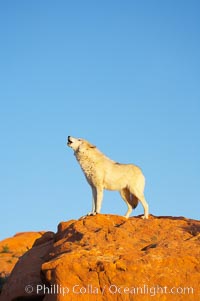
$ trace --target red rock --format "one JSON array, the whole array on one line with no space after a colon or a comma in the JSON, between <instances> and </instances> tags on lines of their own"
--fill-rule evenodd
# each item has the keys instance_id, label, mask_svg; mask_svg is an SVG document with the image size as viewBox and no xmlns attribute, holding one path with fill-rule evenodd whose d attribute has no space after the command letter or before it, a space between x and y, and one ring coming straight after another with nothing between
<instances>
[{"instance_id":1,"label":"red rock","mask_svg":"<svg viewBox=\"0 0 200 301\"><path fill-rule=\"evenodd\" d=\"M10 273L20 257L31 248L36 239L40 238L44 233L44 231L40 232L23 232L15 234L13 237L5 239L1 241L0 242L0 273L5 274L10 274Z\"/></svg>"},{"instance_id":2,"label":"red rock","mask_svg":"<svg viewBox=\"0 0 200 301\"><path fill-rule=\"evenodd\" d=\"M164 301L197 301L200 296L200 222L182 217L158 217L150 216L149 220L143 220L138 217L132 217L127 220L122 217L111 215L96 215L75 221L61 222L58 227L58 231L54 236L51 232L37 241L31 250L24 254L14 269L7 283L4 287L0 301L12 301L18 297L35 297L45 301L92 300L107 301L111 300L116 301L128 300L141 301L155 300ZM24 293L23 287L29 284L33 286L32 294ZM7 292L12 285L12 295ZM37 286L39 292L35 291Z\"/></svg>"},{"instance_id":3,"label":"red rock","mask_svg":"<svg viewBox=\"0 0 200 301\"><path fill-rule=\"evenodd\" d=\"M21 297L25 297L34 295L31 291L33 287L33 291L36 286L43 283L41 279L40 270L46 254L51 248L53 243L53 237L52 232L48 232L43 234L43 236L38 239L31 249L24 254L17 263L14 268L8 280L4 286L3 291L0 297L0 300L13 300L16 296ZM39 293L37 297L41 296Z\"/></svg>"}]
</instances>

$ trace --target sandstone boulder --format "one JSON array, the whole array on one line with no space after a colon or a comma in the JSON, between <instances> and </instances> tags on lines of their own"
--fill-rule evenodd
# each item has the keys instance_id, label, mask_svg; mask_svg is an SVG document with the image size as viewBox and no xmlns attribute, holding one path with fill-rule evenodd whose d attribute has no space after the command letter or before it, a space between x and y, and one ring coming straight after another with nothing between
<instances>
[{"instance_id":1,"label":"sandstone boulder","mask_svg":"<svg viewBox=\"0 0 200 301\"><path fill-rule=\"evenodd\" d=\"M44 231L40 231L42 232L23 232L15 234L13 237L5 239L1 241L0 242L0 273L2 274L9 275L15 265L18 261L21 256L30 249L32 248L32 246L36 239L40 238L44 233Z\"/></svg>"},{"instance_id":2,"label":"sandstone boulder","mask_svg":"<svg viewBox=\"0 0 200 301\"><path fill-rule=\"evenodd\" d=\"M49 233L38 239L30 251L24 254L15 267L7 283L4 287L0 299L2 301L27 300L60 301L77 300L90 301L120 301L124 300L145 301L151 300L168 301L196 301L200 299L200 221L193 220L182 217L160 217L150 216L149 220L144 220L139 217L132 217L127 220L123 217L111 215L96 215L77 220L59 223L57 234ZM12 286L12 294L7 292ZM30 289L26 291L28 284Z\"/></svg>"}]
</instances>

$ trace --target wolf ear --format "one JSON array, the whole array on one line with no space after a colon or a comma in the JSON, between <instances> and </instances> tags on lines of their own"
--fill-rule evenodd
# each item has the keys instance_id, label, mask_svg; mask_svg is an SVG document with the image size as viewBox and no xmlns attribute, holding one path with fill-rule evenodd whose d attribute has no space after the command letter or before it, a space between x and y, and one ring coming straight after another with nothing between
<instances>
[{"instance_id":1,"label":"wolf ear","mask_svg":"<svg viewBox=\"0 0 200 301\"><path fill-rule=\"evenodd\" d=\"M88 142L87 144L87 148L89 149L93 149L97 147L96 146Z\"/></svg>"}]
</instances>

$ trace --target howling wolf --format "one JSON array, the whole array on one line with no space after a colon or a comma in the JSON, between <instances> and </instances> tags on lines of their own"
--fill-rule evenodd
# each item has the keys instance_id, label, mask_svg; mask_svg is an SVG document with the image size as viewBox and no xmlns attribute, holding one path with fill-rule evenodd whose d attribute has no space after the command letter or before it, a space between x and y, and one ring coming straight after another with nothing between
<instances>
[{"instance_id":1,"label":"howling wolf","mask_svg":"<svg viewBox=\"0 0 200 301\"><path fill-rule=\"evenodd\" d=\"M125 217L128 218L133 210L138 205L138 201L140 201L144 209L144 214L143 218L148 219L148 205L145 199L144 194L145 179L143 174L140 168L132 164L122 164L115 162L107 157L102 153L93 145L87 141L83 139L75 138L68 135L68 140L67 145L73 149L77 160L79 163L92 190L93 199L92 206L92 212L88 213L88 215L93 215L100 213L102 202L104 189L111 190L116 190L120 192L121 196L126 203L128 208Z\"/></svg>"}]
</instances>

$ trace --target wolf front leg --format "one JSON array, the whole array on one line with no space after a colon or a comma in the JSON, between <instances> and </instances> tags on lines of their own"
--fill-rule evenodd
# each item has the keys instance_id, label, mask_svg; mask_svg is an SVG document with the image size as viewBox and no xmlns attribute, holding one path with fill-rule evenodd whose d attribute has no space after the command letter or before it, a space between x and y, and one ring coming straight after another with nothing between
<instances>
[{"instance_id":1,"label":"wolf front leg","mask_svg":"<svg viewBox=\"0 0 200 301\"><path fill-rule=\"evenodd\" d=\"M103 188L99 188L97 189L96 187L92 187L92 212L90 212L86 215L97 215L95 214L100 213L101 209L102 202L103 198Z\"/></svg>"},{"instance_id":2,"label":"wolf front leg","mask_svg":"<svg viewBox=\"0 0 200 301\"><path fill-rule=\"evenodd\" d=\"M96 188L92 186L91 185L92 193L92 211L87 214L88 216L93 215L97 214L95 213L96 203L97 196L96 192Z\"/></svg>"},{"instance_id":3,"label":"wolf front leg","mask_svg":"<svg viewBox=\"0 0 200 301\"><path fill-rule=\"evenodd\" d=\"M102 204L103 196L103 188L97 188L92 186L92 197L93 195L92 202L92 212L90 212L87 214L88 216L91 215L97 215L95 214L100 213Z\"/></svg>"},{"instance_id":4,"label":"wolf front leg","mask_svg":"<svg viewBox=\"0 0 200 301\"><path fill-rule=\"evenodd\" d=\"M101 188L97 187L99 188L96 188L96 206L95 211L96 213L100 213L102 204L103 196L103 188L99 187Z\"/></svg>"},{"instance_id":5,"label":"wolf front leg","mask_svg":"<svg viewBox=\"0 0 200 301\"><path fill-rule=\"evenodd\" d=\"M97 195L96 188L94 187L92 187L92 213L94 214L96 209L96 205Z\"/></svg>"}]
</instances>

